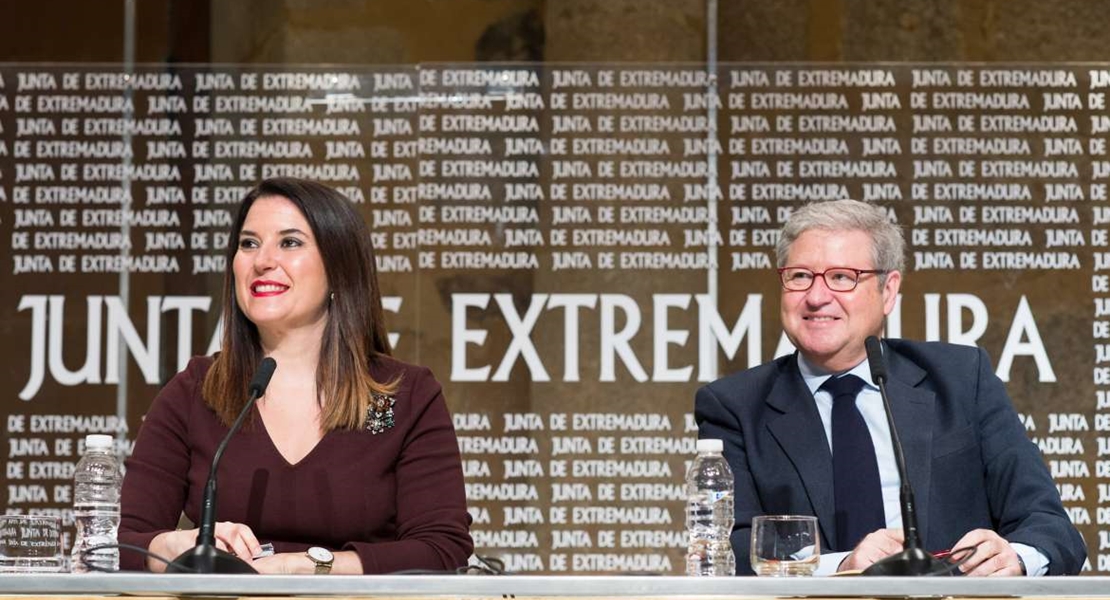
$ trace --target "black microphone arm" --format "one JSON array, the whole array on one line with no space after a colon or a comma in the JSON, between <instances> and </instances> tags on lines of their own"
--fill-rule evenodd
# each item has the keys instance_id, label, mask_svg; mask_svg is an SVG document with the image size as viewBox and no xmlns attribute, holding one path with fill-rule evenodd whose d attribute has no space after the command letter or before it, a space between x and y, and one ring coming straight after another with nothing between
<instances>
[{"instance_id":1,"label":"black microphone arm","mask_svg":"<svg viewBox=\"0 0 1110 600\"><path fill-rule=\"evenodd\" d=\"M257 573L255 569L246 561L216 547L215 531L216 519L215 511L217 494L217 475L219 462L231 438L239 429L256 402L264 393L276 368L276 361L272 358L264 358L249 385L249 396L245 405L216 450L211 464L209 476L204 490L201 516L196 546L175 558L165 571L173 573L222 573L226 574Z\"/></svg>"},{"instance_id":2,"label":"black microphone arm","mask_svg":"<svg viewBox=\"0 0 1110 600\"><path fill-rule=\"evenodd\" d=\"M873 335L865 339L865 344L872 380L878 385L888 423L895 460L901 484L900 491L900 503L904 536L903 551L879 560L863 571L863 575L890 576L952 575L952 566L933 556L921 548L921 540L918 528L915 497L912 487L908 479L903 450L894 419L889 398L886 389L888 374L887 366L879 339Z\"/></svg>"}]
</instances>

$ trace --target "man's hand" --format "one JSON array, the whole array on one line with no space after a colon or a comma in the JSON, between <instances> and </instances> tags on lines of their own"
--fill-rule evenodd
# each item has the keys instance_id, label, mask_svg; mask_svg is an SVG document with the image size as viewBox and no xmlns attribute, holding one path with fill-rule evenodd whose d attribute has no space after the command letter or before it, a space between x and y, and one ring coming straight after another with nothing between
<instances>
[{"instance_id":1,"label":"man's hand","mask_svg":"<svg viewBox=\"0 0 1110 600\"><path fill-rule=\"evenodd\" d=\"M840 571L865 569L881 559L903 550L903 529L880 529L867 535L847 557L842 561L837 570Z\"/></svg>"},{"instance_id":2,"label":"man's hand","mask_svg":"<svg viewBox=\"0 0 1110 600\"><path fill-rule=\"evenodd\" d=\"M977 546L973 555L959 567L964 574L970 576L1023 576L1023 568L1017 554L1006 540L993 531L984 529L976 529L966 534L955 544L954 549L959 549L971 546Z\"/></svg>"}]
</instances>

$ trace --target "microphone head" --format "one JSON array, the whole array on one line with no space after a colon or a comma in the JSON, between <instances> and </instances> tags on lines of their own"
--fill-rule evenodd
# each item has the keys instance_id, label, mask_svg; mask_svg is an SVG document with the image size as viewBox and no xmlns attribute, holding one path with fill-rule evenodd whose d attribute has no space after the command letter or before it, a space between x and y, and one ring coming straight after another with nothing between
<instances>
[{"instance_id":1,"label":"microphone head","mask_svg":"<svg viewBox=\"0 0 1110 600\"><path fill-rule=\"evenodd\" d=\"M256 397L261 397L264 393L276 369L276 362L273 358L267 357L261 363L249 385L248 392Z\"/></svg>"},{"instance_id":2,"label":"microphone head","mask_svg":"<svg viewBox=\"0 0 1110 600\"><path fill-rule=\"evenodd\" d=\"M877 383L881 382L885 383L888 377L887 366L882 351L881 343L876 336L870 336L865 339L865 347L871 373L872 380Z\"/></svg>"}]
</instances>

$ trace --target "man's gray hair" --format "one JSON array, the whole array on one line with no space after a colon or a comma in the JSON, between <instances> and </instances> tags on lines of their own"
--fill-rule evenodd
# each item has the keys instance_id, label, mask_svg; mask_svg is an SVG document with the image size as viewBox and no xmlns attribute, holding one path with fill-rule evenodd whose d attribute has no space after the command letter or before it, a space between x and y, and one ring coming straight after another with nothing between
<instances>
[{"instance_id":1,"label":"man's gray hair","mask_svg":"<svg viewBox=\"0 0 1110 600\"><path fill-rule=\"evenodd\" d=\"M904 270L904 252L905 244L901 228L889 220L886 211L878 206L855 200L846 199L811 203L795 211L783 226L776 247L777 267L786 267L791 246L801 234L809 230L844 231L858 230L869 234L872 240L873 268L884 271ZM857 268L857 265L840 265Z\"/></svg>"}]
</instances>

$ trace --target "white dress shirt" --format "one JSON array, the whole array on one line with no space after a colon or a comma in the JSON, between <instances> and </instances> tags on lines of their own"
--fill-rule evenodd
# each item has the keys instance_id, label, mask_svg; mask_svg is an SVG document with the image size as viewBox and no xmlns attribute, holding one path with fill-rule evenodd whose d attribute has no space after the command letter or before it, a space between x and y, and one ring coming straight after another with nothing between
<instances>
[{"instance_id":1,"label":"white dress shirt","mask_svg":"<svg viewBox=\"0 0 1110 600\"><path fill-rule=\"evenodd\" d=\"M886 524L887 528L902 529L902 518L900 504L900 480L894 455L889 427L878 386L872 381L869 364L865 357L863 362L842 374L854 374L866 383L858 394L856 404L869 430L875 449L878 464ZM828 391L819 389L821 385L834 374L823 371L807 362L799 351L798 363L803 379L813 395L831 451L832 428L831 421L833 398ZM1018 543L1010 543L1024 563L1028 575L1044 575L1048 569L1048 558L1036 548ZM836 552L821 555L816 575L828 575L834 573L850 552Z\"/></svg>"}]
</instances>

